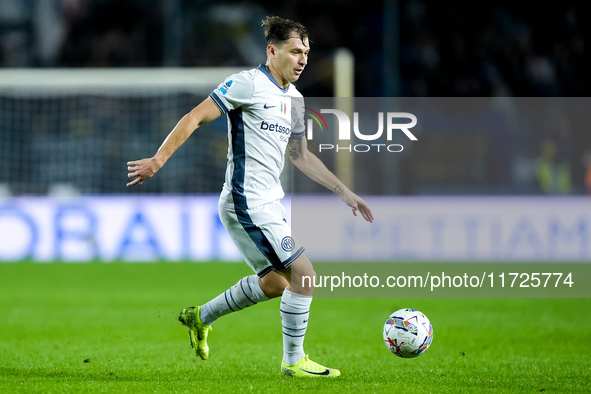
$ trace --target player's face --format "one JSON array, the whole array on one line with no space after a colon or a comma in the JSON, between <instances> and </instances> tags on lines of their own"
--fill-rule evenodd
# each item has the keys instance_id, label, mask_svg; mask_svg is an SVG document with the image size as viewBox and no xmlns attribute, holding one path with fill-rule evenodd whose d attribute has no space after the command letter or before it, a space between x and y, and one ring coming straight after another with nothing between
<instances>
[{"instance_id":1,"label":"player's face","mask_svg":"<svg viewBox=\"0 0 591 394\"><path fill-rule=\"evenodd\" d=\"M276 77L279 77L278 82L286 87L288 83L294 82L298 80L307 63L309 50L309 42L307 38L303 40L299 36L294 36L272 51L271 64L273 71L275 71Z\"/></svg>"}]
</instances>

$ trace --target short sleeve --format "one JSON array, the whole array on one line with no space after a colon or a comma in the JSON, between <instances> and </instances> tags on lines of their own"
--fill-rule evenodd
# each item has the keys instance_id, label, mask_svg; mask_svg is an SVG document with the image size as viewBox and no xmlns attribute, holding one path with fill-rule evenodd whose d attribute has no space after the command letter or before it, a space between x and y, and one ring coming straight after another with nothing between
<instances>
[{"instance_id":1,"label":"short sleeve","mask_svg":"<svg viewBox=\"0 0 591 394\"><path fill-rule=\"evenodd\" d=\"M234 74L229 77L216 88L210 95L222 113L226 113L251 102L254 89L253 75L249 71L244 71L238 74Z\"/></svg>"},{"instance_id":2,"label":"short sleeve","mask_svg":"<svg viewBox=\"0 0 591 394\"><path fill-rule=\"evenodd\" d=\"M304 98L301 96L297 97L293 97L291 100L292 107L291 111L292 133L292 137L297 138L302 138L305 134L305 123L304 119L305 107Z\"/></svg>"}]
</instances>

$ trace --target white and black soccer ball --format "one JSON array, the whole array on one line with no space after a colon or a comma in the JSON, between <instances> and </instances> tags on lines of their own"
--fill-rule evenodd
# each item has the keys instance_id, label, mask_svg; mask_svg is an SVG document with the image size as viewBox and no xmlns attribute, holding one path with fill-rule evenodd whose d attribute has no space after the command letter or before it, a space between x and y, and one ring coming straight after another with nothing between
<instances>
[{"instance_id":1,"label":"white and black soccer ball","mask_svg":"<svg viewBox=\"0 0 591 394\"><path fill-rule=\"evenodd\" d=\"M383 338L386 345L391 352L400 357L405 358L413 358L422 354L428 349L432 342L433 338L433 331L432 326L429 320L422 312L412 309L407 308L398 310L390 315L385 324L383 330Z\"/></svg>"}]
</instances>

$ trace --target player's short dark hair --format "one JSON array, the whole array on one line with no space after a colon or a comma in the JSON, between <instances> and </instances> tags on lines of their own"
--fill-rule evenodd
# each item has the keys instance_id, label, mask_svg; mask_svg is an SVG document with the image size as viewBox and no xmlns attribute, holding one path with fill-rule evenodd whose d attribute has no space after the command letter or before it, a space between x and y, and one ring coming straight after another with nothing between
<instances>
[{"instance_id":1,"label":"player's short dark hair","mask_svg":"<svg viewBox=\"0 0 591 394\"><path fill-rule=\"evenodd\" d=\"M309 38L308 31L301 23L275 16L269 16L264 20L262 22L262 26L265 26L265 36L267 45L272 44L276 45L281 44L293 37L294 32L303 42L304 39Z\"/></svg>"}]
</instances>

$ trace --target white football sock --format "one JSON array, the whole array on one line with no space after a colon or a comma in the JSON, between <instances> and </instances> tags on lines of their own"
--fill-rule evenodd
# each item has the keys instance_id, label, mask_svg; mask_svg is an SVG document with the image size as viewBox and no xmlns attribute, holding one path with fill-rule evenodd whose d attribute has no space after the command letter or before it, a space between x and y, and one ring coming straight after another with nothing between
<instances>
[{"instance_id":1,"label":"white football sock","mask_svg":"<svg viewBox=\"0 0 591 394\"><path fill-rule=\"evenodd\" d=\"M312 301L312 297L302 296L291 292L286 289L283 293L281 300L280 309L283 333L283 361L288 365L292 365L299 361L305 354L303 348L304 337L306 332L309 315L310 307Z\"/></svg>"},{"instance_id":2,"label":"white football sock","mask_svg":"<svg viewBox=\"0 0 591 394\"><path fill-rule=\"evenodd\" d=\"M210 325L221 317L232 312L238 311L262 301L266 301L269 299L262 290L259 284L259 277L255 274L241 279L233 286L212 300L208 302L201 307L201 312L200 316L203 324Z\"/></svg>"}]
</instances>

